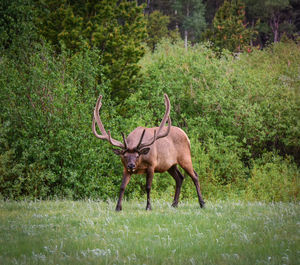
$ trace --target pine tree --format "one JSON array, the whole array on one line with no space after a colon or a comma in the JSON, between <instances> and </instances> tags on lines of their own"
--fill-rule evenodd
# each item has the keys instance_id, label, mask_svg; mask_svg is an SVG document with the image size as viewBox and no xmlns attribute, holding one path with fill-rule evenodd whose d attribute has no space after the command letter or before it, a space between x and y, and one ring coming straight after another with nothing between
<instances>
[{"instance_id":1,"label":"pine tree","mask_svg":"<svg viewBox=\"0 0 300 265\"><path fill-rule=\"evenodd\" d=\"M168 37L168 25L170 21L169 17L164 15L159 11L156 10L148 16L147 25L147 29L148 37L146 42L149 47L150 47L152 51L154 50L156 45L162 38L167 37Z\"/></svg>"},{"instance_id":2,"label":"pine tree","mask_svg":"<svg viewBox=\"0 0 300 265\"><path fill-rule=\"evenodd\" d=\"M208 30L206 33L207 38L211 41L214 47L219 50L226 49L232 52L240 52L246 50L251 51L251 41L256 33L253 28L247 28L247 24L245 22L245 7L240 0L233 0L230 2L226 0L216 13L213 22L212 29Z\"/></svg>"},{"instance_id":3,"label":"pine tree","mask_svg":"<svg viewBox=\"0 0 300 265\"><path fill-rule=\"evenodd\" d=\"M144 53L144 47L142 43L146 38L146 21L143 14L143 6L138 6L135 1L117 0L79 0L75 1L67 0L53 0L44 4L44 14L40 17L39 26L43 35L55 45L59 49L61 41L69 49L75 52L88 48L96 48L100 50L101 56L99 63L102 67L103 72L107 78L111 81L112 89L112 96L121 99L125 97L129 94L129 90L134 84L139 71L139 67L137 63ZM46 3L38 0L41 3Z\"/></svg>"}]
</instances>

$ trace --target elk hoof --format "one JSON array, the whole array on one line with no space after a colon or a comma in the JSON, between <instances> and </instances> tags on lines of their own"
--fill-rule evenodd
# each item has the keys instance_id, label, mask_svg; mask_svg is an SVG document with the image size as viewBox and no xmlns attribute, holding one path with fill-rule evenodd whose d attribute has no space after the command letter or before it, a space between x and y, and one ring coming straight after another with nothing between
<instances>
[{"instance_id":1,"label":"elk hoof","mask_svg":"<svg viewBox=\"0 0 300 265\"><path fill-rule=\"evenodd\" d=\"M122 206L118 205L117 205L115 210L118 211L122 211Z\"/></svg>"},{"instance_id":2,"label":"elk hoof","mask_svg":"<svg viewBox=\"0 0 300 265\"><path fill-rule=\"evenodd\" d=\"M152 209L151 205L147 205L146 210L149 211L147 210L152 210Z\"/></svg>"},{"instance_id":3,"label":"elk hoof","mask_svg":"<svg viewBox=\"0 0 300 265\"><path fill-rule=\"evenodd\" d=\"M173 202L171 206L175 208L179 207L178 206L178 202Z\"/></svg>"},{"instance_id":4,"label":"elk hoof","mask_svg":"<svg viewBox=\"0 0 300 265\"><path fill-rule=\"evenodd\" d=\"M203 200L201 203L200 201L200 206L201 208L205 208L205 202Z\"/></svg>"}]
</instances>

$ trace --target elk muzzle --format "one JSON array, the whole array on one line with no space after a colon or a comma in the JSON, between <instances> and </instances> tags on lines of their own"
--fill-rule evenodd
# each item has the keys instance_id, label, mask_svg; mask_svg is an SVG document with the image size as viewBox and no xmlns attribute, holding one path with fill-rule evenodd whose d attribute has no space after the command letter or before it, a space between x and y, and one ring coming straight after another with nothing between
<instances>
[{"instance_id":1,"label":"elk muzzle","mask_svg":"<svg viewBox=\"0 0 300 265\"><path fill-rule=\"evenodd\" d=\"M127 170L132 173L133 172L135 171L136 167L134 163L128 163L127 166Z\"/></svg>"}]
</instances>

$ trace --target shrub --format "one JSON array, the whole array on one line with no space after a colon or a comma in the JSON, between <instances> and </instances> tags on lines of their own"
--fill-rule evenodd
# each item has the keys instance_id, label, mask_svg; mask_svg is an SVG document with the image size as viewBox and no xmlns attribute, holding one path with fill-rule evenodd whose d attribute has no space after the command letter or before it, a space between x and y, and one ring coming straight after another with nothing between
<instances>
[{"instance_id":1,"label":"shrub","mask_svg":"<svg viewBox=\"0 0 300 265\"><path fill-rule=\"evenodd\" d=\"M0 175L0 191L3 197L21 198L23 197L44 198L57 196L62 197L80 198L89 197L96 198L100 197L105 198L115 195L117 188L115 184L119 171L114 169L113 165L117 158L108 152L104 142L101 147L91 131L92 112L95 101L100 92L105 95L105 106L113 104L109 97L109 86L97 85L96 77L99 73L98 58L98 51L90 51L79 53L71 57L64 51L59 57L52 53L51 47L45 44L36 46L35 50L26 62L17 64L13 61L3 58L0 65L2 76L0 81L1 101L1 109L0 148L1 152ZM116 121L108 118L112 114L108 106L101 114L107 121L107 127L117 127Z\"/></svg>"},{"instance_id":2,"label":"shrub","mask_svg":"<svg viewBox=\"0 0 300 265\"><path fill-rule=\"evenodd\" d=\"M299 200L300 185L299 180L300 175L296 165L292 161L291 157L282 158L282 157L276 154L272 153L265 153L262 158L258 159L253 162L253 167L250 172L251 177L248 181L246 190L246 194L247 198L266 201L268 202L283 201L295 201Z\"/></svg>"},{"instance_id":3,"label":"shrub","mask_svg":"<svg viewBox=\"0 0 300 265\"><path fill-rule=\"evenodd\" d=\"M299 80L299 69L300 55L298 45L290 43L274 45L263 51L257 51L237 57L226 54L219 58L206 46L196 45L185 51L183 43L171 44L163 41L153 53L147 54L140 63L142 74L138 89L119 105L109 96L111 89L110 81L104 78L100 86L96 78L102 75L102 67L98 64L100 54L98 50L86 50L73 55L65 50L59 55L55 54L52 47L45 43L35 45L27 57L15 59L3 53L0 62L0 160L0 192L3 198L38 198L69 197L75 199L90 197L104 199L117 197L121 180L122 165L118 157L111 152L109 143L95 138L91 131L92 112L99 93L104 95L101 116L107 130L111 130L114 138L121 139L120 131L128 135L137 126L158 127L164 112L163 93L167 93L171 101L171 116L173 125L181 127L190 138L194 168L199 175L203 193L205 199L245 196L251 199L278 200L298 200L298 186L300 157ZM175 182L167 172L153 179L153 197L173 196ZM129 198L145 196L145 177L133 176L125 194ZM182 198L196 198L195 186L188 178L183 184ZM272 160L269 154L276 154ZM281 182L280 175L285 176Z\"/></svg>"},{"instance_id":4,"label":"shrub","mask_svg":"<svg viewBox=\"0 0 300 265\"><path fill-rule=\"evenodd\" d=\"M299 67L300 55L298 46L294 43L274 45L263 51L256 51L251 54L243 54L236 58L228 54L219 58L209 49L202 45L196 45L185 52L182 42L175 45L166 42L161 44L153 54L147 54L141 62L143 73L140 89L127 100L128 111L126 112L128 119L140 121L136 123L148 126L157 126L163 114L163 108L162 99L163 93L168 93L172 104L171 115L173 124L184 129L192 142L192 153L195 169L199 173L204 193L211 197L225 197L232 192L238 194L243 193L251 166L252 160L261 157L265 152L276 150L283 156L291 155L299 165L300 142L299 105L299 79L297 73ZM194 193L194 186L185 182L183 188L188 196ZM138 110L143 108L142 117Z\"/></svg>"}]
</instances>

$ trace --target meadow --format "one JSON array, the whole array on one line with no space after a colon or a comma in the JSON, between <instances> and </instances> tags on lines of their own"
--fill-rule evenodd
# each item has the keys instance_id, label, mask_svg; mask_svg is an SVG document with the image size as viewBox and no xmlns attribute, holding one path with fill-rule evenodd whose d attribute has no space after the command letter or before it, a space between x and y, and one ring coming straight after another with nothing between
<instances>
[{"instance_id":1,"label":"meadow","mask_svg":"<svg viewBox=\"0 0 300 265\"><path fill-rule=\"evenodd\" d=\"M123 212L114 212L115 201L89 201L54 200L50 201L0 201L0 264L193 264L297 264L300 258L300 207L299 203L271 203L236 201L208 201L205 209L201 210L196 202L182 201L177 208L172 208L169 201L159 200L153 200L153 211L145 211L145 201L132 200L123 202Z\"/></svg>"},{"instance_id":2,"label":"meadow","mask_svg":"<svg viewBox=\"0 0 300 265\"><path fill-rule=\"evenodd\" d=\"M290 7L279 12L288 18L286 30L294 30L273 43L265 27L259 26L267 43L259 47L246 47L242 53L241 44L249 45L246 32L254 22L248 16L228 25L240 24L236 35L239 46L230 48L223 41L230 43L229 31L222 27L222 45L215 47L217 39L186 44L175 32L164 38L150 35L150 13L136 2L166 3L175 1L73 1L12 0L0 2L0 265L21 264L200 264L300 264L300 53L299 24L292 24ZM116 200L121 185L122 164L119 157L112 152L110 142L96 139L91 128L95 104L100 94L104 97L100 115L106 129L111 132L114 139L120 140L139 126L152 127L159 126L165 110L163 99L165 92L170 98L172 124L184 130L190 139L193 166L199 177L206 208L200 209L195 196L195 187L190 179L183 181L181 201L177 209L172 208L170 195L174 192L175 180L166 173L154 177L152 188L152 211L145 211L145 177L133 177L126 189L122 213L115 212ZM239 16L261 2L263 6L272 6L270 1L247 1L248 6L237 8ZM289 3L294 7L297 1L272 1ZM146 47L147 40L156 42ZM259 43L253 39L250 45Z\"/></svg>"}]
</instances>

